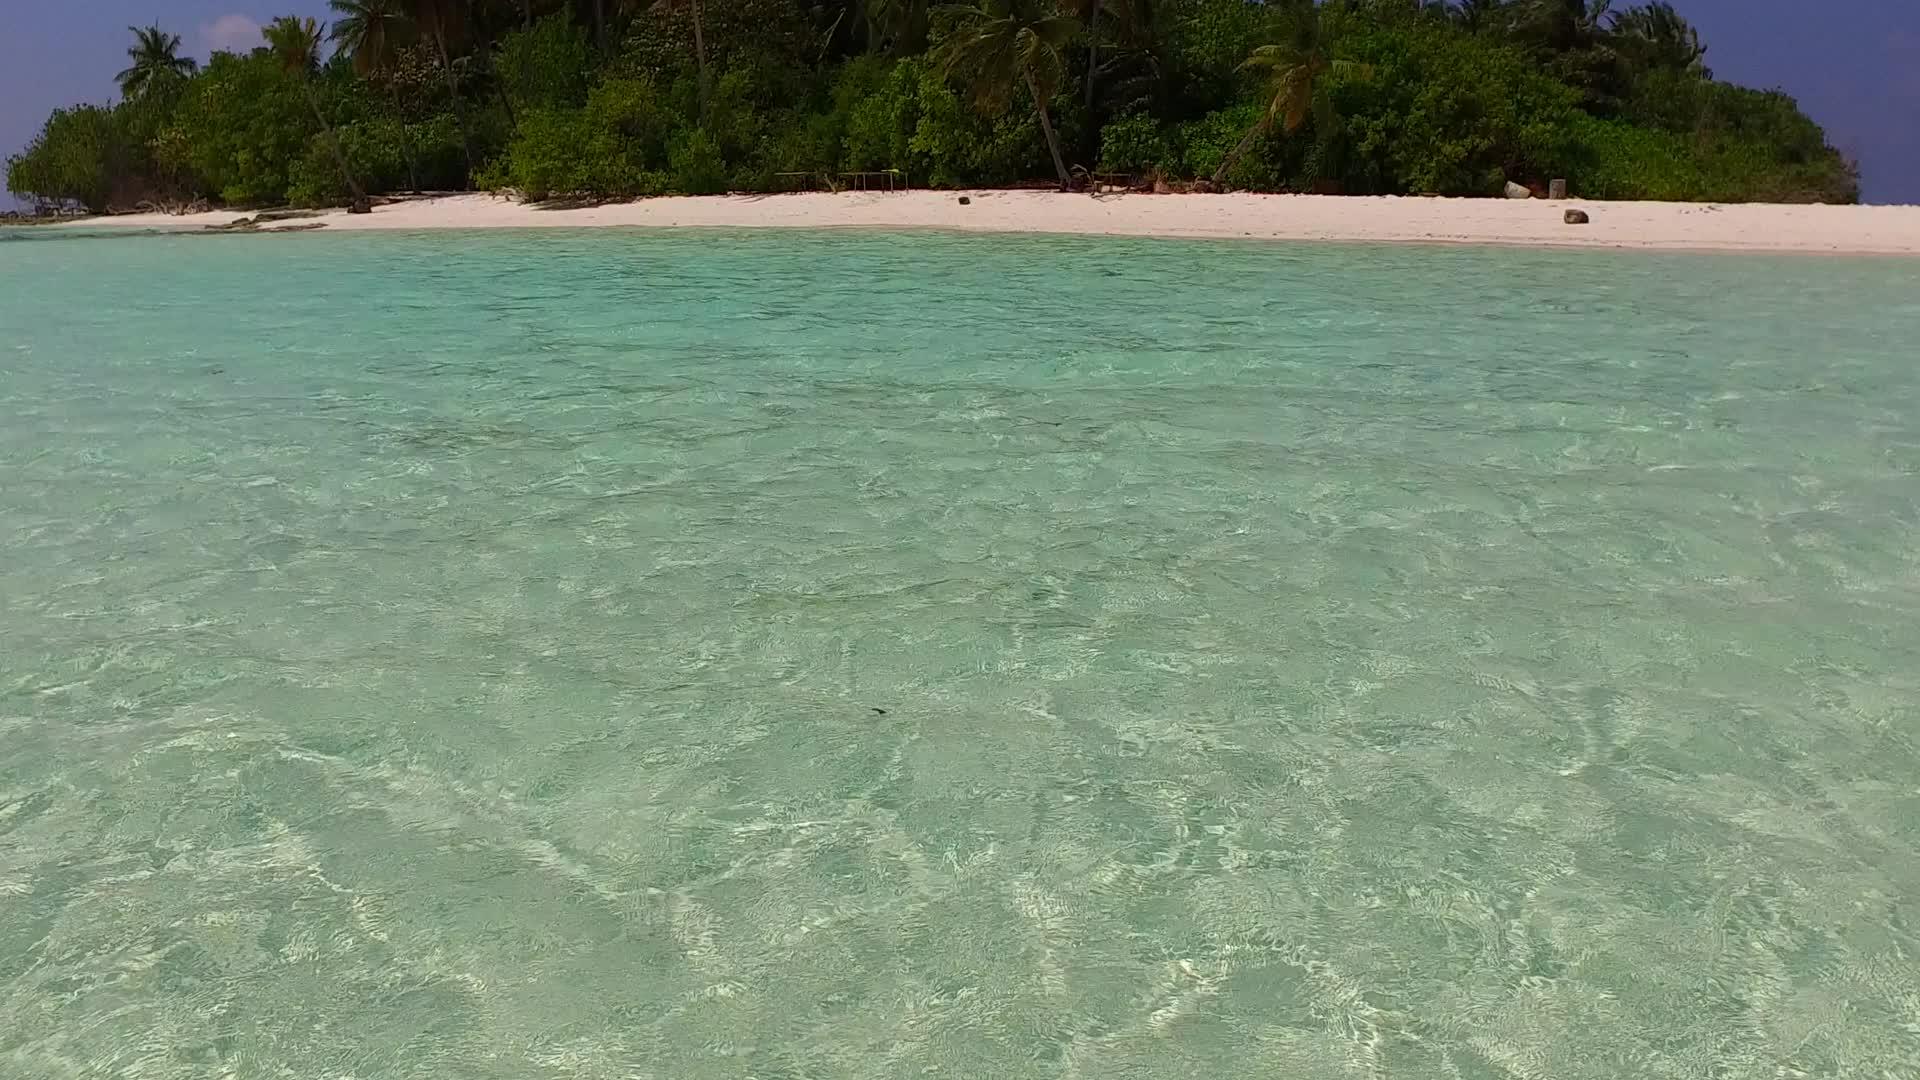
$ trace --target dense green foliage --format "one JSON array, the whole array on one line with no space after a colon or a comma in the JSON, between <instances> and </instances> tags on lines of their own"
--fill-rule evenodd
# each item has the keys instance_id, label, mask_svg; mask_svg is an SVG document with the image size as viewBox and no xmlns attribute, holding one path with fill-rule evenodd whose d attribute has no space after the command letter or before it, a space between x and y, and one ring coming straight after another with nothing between
<instances>
[{"instance_id":1,"label":"dense green foliage","mask_svg":"<svg viewBox=\"0 0 1920 1080\"><path fill-rule=\"evenodd\" d=\"M919 0L334 0L333 57L322 63L321 27L279 21L276 40L246 55L218 53L202 68L177 55L178 39L155 27L136 31L119 104L56 110L35 142L8 163L7 187L27 197L100 209L210 199L236 205L341 203L353 193L512 187L530 196L618 197L819 186L856 171L899 170L917 186L1083 181L1090 171L1263 190L1492 195L1510 180L1532 185L1563 175L1583 197L1843 202L1858 198L1855 172L1789 97L1714 81L1696 31L1662 1L1610 11L1605 0L1162 0L985 0L954 6Z\"/></svg>"}]
</instances>

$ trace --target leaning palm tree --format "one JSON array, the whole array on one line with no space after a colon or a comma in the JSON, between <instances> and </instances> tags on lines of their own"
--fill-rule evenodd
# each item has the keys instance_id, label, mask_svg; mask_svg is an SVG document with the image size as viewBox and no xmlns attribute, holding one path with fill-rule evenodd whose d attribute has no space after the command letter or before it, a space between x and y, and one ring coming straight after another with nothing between
<instances>
[{"instance_id":1,"label":"leaning palm tree","mask_svg":"<svg viewBox=\"0 0 1920 1080\"><path fill-rule=\"evenodd\" d=\"M126 51L133 64L117 75L116 79L124 98L131 100L145 97L164 87L174 85L197 72L197 62L191 58L177 55L182 40L179 35L167 33L156 25L144 28L128 27L135 36L135 44Z\"/></svg>"},{"instance_id":2,"label":"leaning palm tree","mask_svg":"<svg viewBox=\"0 0 1920 1080\"><path fill-rule=\"evenodd\" d=\"M970 83L977 102L985 109L1003 109L1017 87L1023 84L1033 99L1042 130L1063 191L1072 185L1047 106L1064 72L1064 50L1079 30L1078 20L1061 14L1046 0L979 0L977 6L956 8L958 22L940 46L942 70L950 77L959 77Z\"/></svg>"},{"instance_id":3,"label":"leaning palm tree","mask_svg":"<svg viewBox=\"0 0 1920 1080\"><path fill-rule=\"evenodd\" d=\"M414 24L402 8L401 0L329 0L330 6L339 17L333 23L330 36L337 48L348 56L356 73L364 79L390 71L402 47L414 37ZM410 186L415 191L419 190L417 158L404 120L398 86L391 80L386 82L401 132L402 147L407 160Z\"/></svg>"},{"instance_id":4,"label":"leaning palm tree","mask_svg":"<svg viewBox=\"0 0 1920 1080\"><path fill-rule=\"evenodd\" d=\"M1254 124L1222 160L1211 179L1216 187L1224 184L1227 175L1260 136L1278 122L1285 133L1295 132L1310 114L1317 114L1323 125L1330 126L1333 121L1330 104L1321 90L1324 75L1350 72L1364 76L1370 70L1366 66L1329 58L1325 49L1317 9L1308 9L1295 24L1290 41L1256 47L1242 65L1242 70L1265 72L1270 95L1268 104Z\"/></svg>"},{"instance_id":5,"label":"leaning palm tree","mask_svg":"<svg viewBox=\"0 0 1920 1080\"><path fill-rule=\"evenodd\" d=\"M280 61L283 67L301 86L344 181L352 196L354 212L362 212L366 207L366 196L353 177L335 132L324 116L311 77L318 64L324 28L314 19L282 16L263 28L263 36L269 49Z\"/></svg>"}]
</instances>

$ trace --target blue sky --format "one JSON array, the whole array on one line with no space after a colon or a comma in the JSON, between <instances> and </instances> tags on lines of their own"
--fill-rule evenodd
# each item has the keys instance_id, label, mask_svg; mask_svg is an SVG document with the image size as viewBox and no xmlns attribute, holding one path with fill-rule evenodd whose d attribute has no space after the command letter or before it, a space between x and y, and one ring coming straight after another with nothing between
<instances>
[{"instance_id":1,"label":"blue sky","mask_svg":"<svg viewBox=\"0 0 1920 1080\"><path fill-rule=\"evenodd\" d=\"M1920 203L1920 1L1898 0L1675 0L1675 6L1697 25L1709 47L1707 62L1719 77L1749 85L1781 88L1795 95L1840 149L1861 161L1868 201ZM26 144L52 107L83 100L106 101L114 95L112 76L124 66L129 26L156 22L181 36L199 57L218 47L250 47L258 38L257 26L278 14L327 15L325 0L285 0L255 7L244 0L87 0L83 3L50 4L21 0L0 0L0 157L13 153Z\"/></svg>"}]
</instances>

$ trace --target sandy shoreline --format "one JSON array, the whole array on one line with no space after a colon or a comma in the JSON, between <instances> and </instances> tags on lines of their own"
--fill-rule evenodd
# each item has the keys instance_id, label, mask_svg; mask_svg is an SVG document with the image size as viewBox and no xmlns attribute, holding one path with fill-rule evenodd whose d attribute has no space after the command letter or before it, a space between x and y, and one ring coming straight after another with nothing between
<instances>
[{"instance_id":1,"label":"sandy shoreline","mask_svg":"<svg viewBox=\"0 0 1920 1080\"><path fill-rule=\"evenodd\" d=\"M574 209L529 206L482 193L397 202L358 217L332 211L319 219L332 231L523 227L751 227L870 228L1291 240L1488 244L1554 247L1898 255L1920 255L1920 207L1703 204L1273 195L1089 195L1026 191L916 192L662 198ZM55 228L115 227L195 230L245 217L245 212L222 211L186 216L151 214L89 219ZM1567 225L1562 214L1573 207L1589 211L1591 224Z\"/></svg>"}]
</instances>

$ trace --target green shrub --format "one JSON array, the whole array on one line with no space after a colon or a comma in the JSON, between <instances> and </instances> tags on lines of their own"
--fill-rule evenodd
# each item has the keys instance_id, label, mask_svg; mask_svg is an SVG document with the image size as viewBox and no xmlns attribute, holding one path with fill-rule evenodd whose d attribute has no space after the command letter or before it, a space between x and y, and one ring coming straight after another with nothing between
<instances>
[{"instance_id":1,"label":"green shrub","mask_svg":"<svg viewBox=\"0 0 1920 1080\"><path fill-rule=\"evenodd\" d=\"M414 187L416 177L427 188L441 187L464 170L457 128L449 116L440 116L420 124L405 124L390 114L373 117L334 129L355 179L365 191L402 191ZM309 140L305 154L289 167L286 199L294 205L325 206L344 202L349 194L325 139L317 135Z\"/></svg>"},{"instance_id":2,"label":"green shrub","mask_svg":"<svg viewBox=\"0 0 1920 1080\"><path fill-rule=\"evenodd\" d=\"M699 127L704 136L704 146L694 146L684 134L674 140L685 152L690 146L696 155L704 157L710 155L716 163L718 190L725 190L731 181L729 163L745 170L764 154L771 131L769 108L752 68L732 68L723 73L714 81L705 124L692 123L698 109L687 112L687 128ZM702 165L696 172L703 172L708 166Z\"/></svg>"},{"instance_id":3,"label":"green shrub","mask_svg":"<svg viewBox=\"0 0 1920 1080\"><path fill-rule=\"evenodd\" d=\"M1159 121L1143 113L1132 113L1111 121L1102 129L1099 162L1100 170L1106 172L1145 174L1169 170L1173 157Z\"/></svg>"},{"instance_id":4,"label":"green shrub","mask_svg":"<svg viewBox=\"0 0 1920 1080\"><path fill-rule=\"evenodd\" d=\"M594 88L583 108L535 110L521 117L518 131L499 163L484 178L497 186L517 188L530 199L585 193L622 197L659 194L669 188L664 172L672 120L662 109L651 82L635 79L609 79Z\"/></svg>"},{"instance_id":5,"label":"green shrub","mask_svg":"<svg viewBox=\"0 0 1920 1080\"><path fill-rule=\"evenodd\" d=\"M726 165L717 144L704 129L693 129L677 139L669 152L669 166L673 190L679 193L693 195L721 194L726 192L728 185Z\"/></svg>"},{"instance_id":6,"label":"green shrub","mask_svg":"<svg viewBox=\"0 0 1920 1080\"><path fill-rule=\"evenodd\" d=\"M1763 92L1713 81L1692 73L1662 70L1648 73L1636 85L1621 113L1624 119L1643 129L1672 136L1670 143L1699 165L1698 197L1727 201L1745 200L1846 203L1858 200L1858 176L1853 166L1825 141L1824 132L1786 95L1775 91Z\"/></svg>"},{"instance_id":7,"label":"green shrub","mask_svg":"<svg viewBox=\"0 0 1920 1080\"><path fill-rule=\"evenodd\" d=\"M1573 192L1589 198L1694 201L1852 202L1858 199L1857 178L1848 164L1832 151L1805 161L1782 161L1784 143L1710 133L1688 136L1580 114L1569 123L1573 143L1566 170Z\"/></svg>"},{"instance_id":8,"label":"green shrub","mask_svg":"<svg viewBox=\"0 0 1920 1080\"><path fill-rule=\"evenodd\" d=\"M503 88L517 110L578 108L585 103L595 71L593 50L586 30L574 24L569 10L537 20L530 28L505 35L496 48L495 65Z\"/></svg>"},{"instance_id":9,"label":"green shrub","mask_svg":"<svg viewBox=\"0 0 1920 1080\"><path fill-rule=\"evenodd\" d=\"M188 163L205 189L232 205L276 204L285 200L294 163L305 157L315 125L302 91L282 70L277 60L263 50L244 56L218 52L184 92L175 121L187 148Z\"/></svg>"},{"instance_id":10,"label":"green shrub","mask_svg":"<svg viewBox=\"0 0 1920 1080\"><path fill-rule=\"evenodd\" d=\"M994 115L985 115L971 102L958 94L932 65L917 61L911 65L918 75L917 100L919 107L909 148L913 159L912 174L935 187L1006 183L1023 178L1047 175L1052 171L1041 130L1031 119L1032 103L1020 94L1006 110Z\"/></svg>"},{"instance_id":11,"label":"green shrub","mask_svg":"<svg viewBox=\"0 0 1920 1080\"><path fill-rule=\"evenodd\" d=\"M342 201L347 191L331 153L323 140L316 136L310 143L308 154L290 165L285 200L292 205L304 207L319 207L333 205Z\"/></svg>"},{"instance_id":12,"label":"green shrub","mask_svg":"<svg viewBox=\"0 0 1920 1080\"><path fill-rule=\"evenodd\" d=\"M1341 152L1322 154L1342 167L1341 183L1350 192L1488 195L1497 193L1505 180L1533 178L1550 171L1567 153L1566 126L1577 113L1577 91L1548 77L1519 49L1430 24L1352 34L1340 43L1339 55L1361 66L1330 75L1326 89L1340 122Z\"/></svg>"},{"instance_id":13,"label":"green shrub","mask_svg":"<svg viewBox=\"0 0 1920 1080\"><path fill-rule=\"evenodd\" d=\"M1211 178L1221 163L1264 113L1266 105L1246 102L1215 111L1178 129L1177 140L1182 149L1181 162L1184 172L1191 177ZM1273 164L1279 141L1288 137L1271 128L1258 136L1225 177L1225 182L1232 188L1259 191L1278 190L1283 178Z\"/></svg>"},{"instance_id":14,"label":"green shrub","mask_svg":"<svg viewBox=\"0 0 1920 1080\"><path fill-rule=\"evenodd\" d=\"M85 105L54 111L38 135L23 152L7 162L7 187L15 193L50 202L77 202L96 212L106 210L118 180L133 152L114 109Z\"/></svg>"},{"instance_id":15,"label":"green shrub","mask_svg":"<svg viewBox=\"0 0 1920 1080\"><path fill-rule=\"evenodd\" d=\"M1567 155L1565 169L1573 195L1594 199L1638 199L1689 201L1707 197L1708 183L1698 163L1683 140L1668 133L1581 114L1569 120L1572 144Z\"/></svg>"},{"instance_id":16,"label":"green shrub","mask_svg":"<svg viewBox=\"0 0 1920 1080\"><path fill-rule=\"evenodd\" d=\"M834 86L834 116L843 117L843 166L852 170L900 169L912 174L915 170L913 139L920 115L921 72L916 64L861 60L848 64Z\"/></svg>"},{"instance_id":17,"label":"green shrub","mask_svg":"<svg viewBox=\"0 0 1920 1080\"><path fill-rule=\"evenodd\" d=\"M745 188L776 189L787 183L775 175L781 173L832 173L840 168L842 151L839 118L836 114L786 111L771 120L761 149L740 173L740 182L734 186Z\"/></svg>"}]
</instances>

